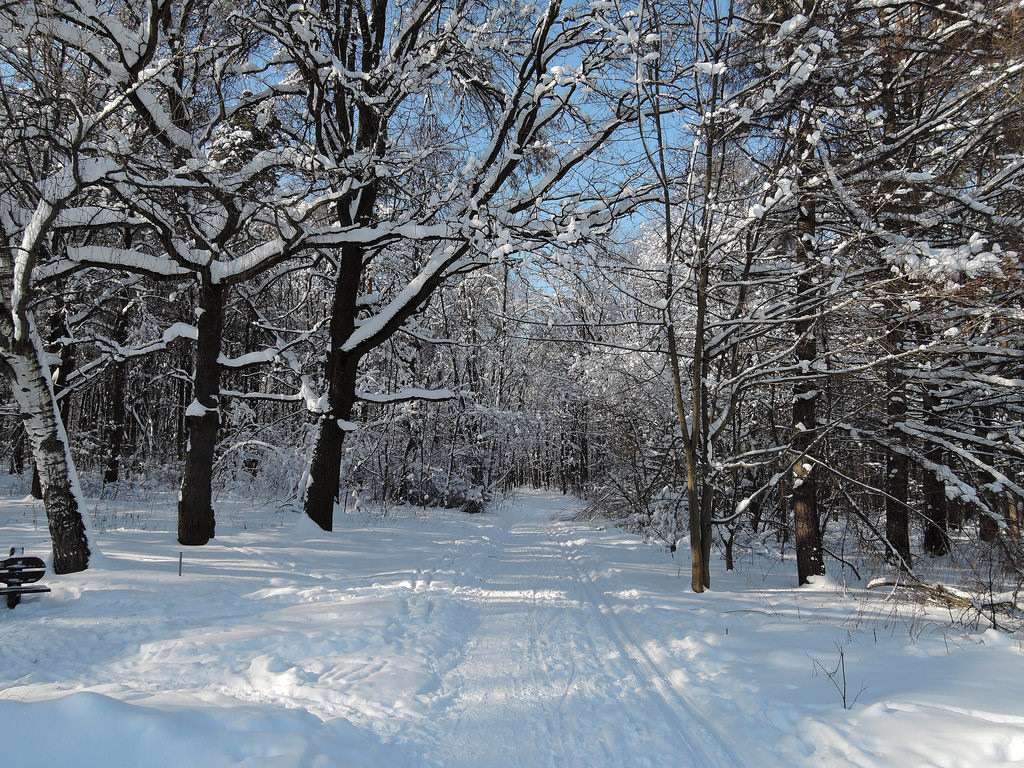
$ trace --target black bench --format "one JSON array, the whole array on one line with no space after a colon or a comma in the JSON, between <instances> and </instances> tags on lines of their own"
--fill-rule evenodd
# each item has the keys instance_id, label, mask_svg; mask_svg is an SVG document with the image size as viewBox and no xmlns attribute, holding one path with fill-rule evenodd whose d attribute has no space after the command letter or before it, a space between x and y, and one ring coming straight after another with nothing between
<instances>
[{"instance_id":1,"label":"black bench","mask_svg":"<svg viewBox=\"0 0 1024 768\"><path fill-rule=\"evenodd\" d=\"M10 557L0 562L0 581L7 586L0 588L0 594L6 595L8 608L12 609L20 602L22 594L50 592L50 588L36 583L45 575L45 565L42 559L32 556L21 556ZM16 549L12 547L11 555L15 554Z\"/></svg>"}]
</instances>

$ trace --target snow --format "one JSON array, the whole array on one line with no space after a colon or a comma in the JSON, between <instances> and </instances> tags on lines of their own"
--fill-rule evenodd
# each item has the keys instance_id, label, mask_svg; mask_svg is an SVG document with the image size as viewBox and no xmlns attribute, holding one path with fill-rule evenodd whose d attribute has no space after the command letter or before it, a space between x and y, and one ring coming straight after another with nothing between
<instances>
[{"instance_id":1,"label":"snow","mask_svg":"<svg viewBox=\"0 0 1024 768\"><path fill-rule=\"evenodd\" d=\"M302 377L299 396L305 402L307 410L312 413L326 413L329 409L329 393L325 391L324 393L318 395L311 387L306 377Z\"/></svg>"},{"instance_id":2,"label":"snow","mask_svg":"<svg viewBox=\"0 0 1024 768\"><path fill-rule=\"evenodd\" d=\"M356 394L357 399L380 404L413 400L423 400L436 401L451 400L459 395L451 389L430 389L410 387L406 387L389 393L373 393L357 390Z\"/></svg>"},{"instance_id":3,"label":"snow","mask_svg":"<svg viewBox=\"0 0 1024 768\"><path fill-rule=\"evenodd\" d=\"M268 263L279 257L288 250L289 244L279 237L263 243L239 257L226 262L215 261L210 265L211 278L214 283L226 282L250 270L258 269L261 264Z\"/></svg>"},{"instance_id":4,"label":"snow","mask_svg":"<svg viewBox=\"0 0 1024 768\"><path fill-rule=\"evenodd\" d=\"M727 67L723 62L710 62L702 61L694 63L694 71L699 74L709 75L707 76L719 75L725 72Z\"/></svg>"},{"instance_id":5,"label":"snow","mask_svg":"<svg viewBox=\"0 0 1024 768\"><path fill-rule=\"evenodd\" d=\"M458 267L463 264L463 260L457 260L445 250L431 257L416 276L384 307L355 330L343 344L341 348L343 352L350 352L366 344L372 343L374 337L380 335L391 321L410 304L417 302L431 280L440 272L446 269L453 273L458 271Z\"/></svg>"},{"instance_id":6,"label":"snow","mask_svg":"<svg viewBox=\"0 0 1024 768\"><path fill-rule=\"evenodd\" d=\"M830 576L798 590L792 562L748 558L739 572L726 573L714 558L711 593L691 593L684 549L678 559L610 526L567 519L581 505L557 494L523 492L481 515L413 509L337 515L335 534L327 534L296 513L247 510L246 516L221 515L216 539L205 547L185 549L180 577L172 507L139 511L100 500L89 504L105 562L85 573L43 578L53 594L27 597L15 611L0 610L0 731L6 764L101 766L605 766L1007 766L1024 759L1024 657L1020 636L949 628L948 615L919 605L893 603L887 591L848 587ZM0 543L24 545L28 554L45 554L48 538L39 510L12 489L0 503ZM845 663L848 710L828 673Z\"/></svg>"},{"instance_id":7,"label":"snow","mask_svg":"<svg viewBox=\"0 0 1024 768\"><path fill-rule=\"evenodd\" d=\"M804 14L796 14L795 16L785 21L781 24L776 37L781 40L791 35L800 30L809 23L809 19Z\"/></svg>"},{"instance_id":8,"label":"snow","mask_svg":"<svg viewBox=\"0 0 1024 768\"><path fill-rule=\"evenodd\" d=\"M163 332L162 337L163 344L169 344L180 338L185 338L193 340L198 340L198 328L193 325L181 322L175 322Z\"/></svg>"},{"instance_id":9,"label":"snow","mask_svg":"<svg viewBox=\"0 0 1024 768\"><path fill-rule=\"evenodd\" d=\"M193 399L187 408L184 414L187 417L203 417L209 412L216 412L217 408L208 408L204 406L197 400Z\"/></svg>"},{"instance_id":10,"label":"snow","mask_svg":"<svg viewBox=\"0 0 1024 768\"><path fill-rule=\"evenodd\" d=\"M227 367L242 367L264 363L268 363L274 361L275 357L279 354L280 350L275 348L265 348L233 358L228 357L222 353L218 358L218 364Z\"/></svg>"},{"instance_id":11,"label":"snow","mask_svg":"<svg viewBox=\"0 0 1024 768\"><path fill-rule=\"evenodd\" d=\"M36 274L39 279L61 274L72 269L80 263L107 265L115 269L122 269L166 277L184 275L188 275L190 271L173 260L135 250L96 245L70 247L66 249L66 259L41 267Z\"/></svg>"}]
</instances>

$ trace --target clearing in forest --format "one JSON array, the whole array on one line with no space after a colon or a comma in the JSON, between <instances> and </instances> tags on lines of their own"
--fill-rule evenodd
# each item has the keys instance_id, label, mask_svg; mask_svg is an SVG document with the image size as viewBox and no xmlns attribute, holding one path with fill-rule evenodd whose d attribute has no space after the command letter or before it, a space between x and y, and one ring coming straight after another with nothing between
<instances>
[{"instance_id":1,"label":"clearing in forest","mask_svg":"<svg viewBox=\"0 0 1024 768\"><path fill-rule=\"evenodd\" d=\"M738 573L714 572L711 593L691 594L687 563L610 526L570 519L580 504L550 493L523 492L483 515L408 510L383 517L363 512L343 516L332 535L305 521L266 514L263 528L223 522L210 545L184 550L182 575L178 576L179 547L168 532L119 529L115 519L96 538L104 554L87 572L45 579L53 594L27 598L15 611L0 611L0 735L7 764L180 766L648 766L896 765L997 766L1024 760L1024 660L1020 638L990 630L973 634L947 628L949 616L825 580L797 590L791 563L747 559ZM15 543L45 555L48 538L30 501L0 501L0 545Z\"/></svg>"}]
</instances>

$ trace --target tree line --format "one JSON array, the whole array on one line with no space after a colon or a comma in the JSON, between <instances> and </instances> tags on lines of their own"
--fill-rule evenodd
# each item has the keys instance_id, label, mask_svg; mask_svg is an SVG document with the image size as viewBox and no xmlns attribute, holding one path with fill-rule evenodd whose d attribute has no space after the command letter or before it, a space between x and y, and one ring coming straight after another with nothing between
<instances>
[{"instance_id":1,"label":"tree line","mask_svg":"<svg viewBox=\"0 0 1024 768\"><path fill-rule=\"evenodd\" d=\"M1011 574L1020 575L1022 320L1020 276L1023 20L1015 3L799 1L493 4L460 0L197 3L181 0L132 3L51 0L0 6L3 121L0 354L13 405L6 420L12 464L22 443L37 472L60 573L87 567L88 550L75 462L108 486L167 467L180 478L178 541L200 546L215 534L214 491L228 481L260 482L291 499L326 531L352 498L479 509L491 495L526 482L576 493L674 549L689 537L693 590L709 587L711 552L793 546L800 583L822 573L829 556L850 564L869 550L911 579L920 558L950 556L955 544L998 550Z\"/></svg>"}]
</instances>

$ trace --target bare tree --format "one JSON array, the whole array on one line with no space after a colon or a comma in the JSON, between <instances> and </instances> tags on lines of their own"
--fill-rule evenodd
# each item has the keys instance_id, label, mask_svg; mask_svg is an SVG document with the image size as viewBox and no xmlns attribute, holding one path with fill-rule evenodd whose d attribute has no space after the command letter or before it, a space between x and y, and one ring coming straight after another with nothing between
<instances>
[{"instance_id":1,"label":"bare tree","mask_svg":"<svg viewBox=\"0 0 1024 768\"><path fill-rule=\"evenodd\" d=\"M315 161L295 170L324 195L321 232L311 231L307 244L329 250L337 270L329 309L330 339L325 370L326 399L317 407L318 422L305 501L306 514L326 530L331 528L344 433L352 427L361 359L398 332L446 281L522 251L574 241L610 224L615 211L631 203L631 195L580 179L582 168L612 134L633 123L635 108L614 67L622 60L610 43L628 21L589 6L567 7L556 1L528 15L475 2L453 6L432 1L397 8L384 3L338 0L284 17L267 5L262 22L282 47L299 91L291 131L304 138ZM389 248L400 248L408 257L405 273L376 304L365 301L377 258ZM422 392L369 393L374 399L449 396Z\"/></svg>"}]
</instances>

